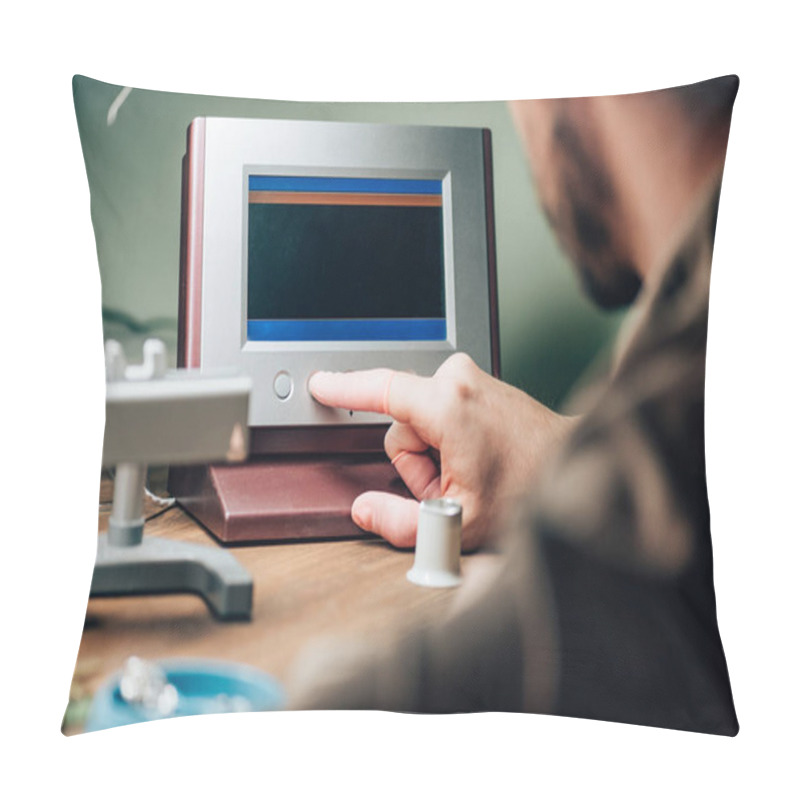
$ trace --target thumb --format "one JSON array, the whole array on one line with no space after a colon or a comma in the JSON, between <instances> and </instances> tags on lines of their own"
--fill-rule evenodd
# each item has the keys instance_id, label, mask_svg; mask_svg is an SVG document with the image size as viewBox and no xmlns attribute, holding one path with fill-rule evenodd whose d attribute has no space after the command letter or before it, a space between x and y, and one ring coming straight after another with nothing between
<instances>
[{"instance_id":1,"label":"thumb","mask_svg":"<svg viewBox=\"0 0 800 800\"><path fill-rule=\"evenodd\" d=\"M396 547L409 548L415 546L419 504L414 500L386 493L371 491L358 496L353 503L351 513L354 522L362 529L380 535Z\"/></svg>"}]
</instances>

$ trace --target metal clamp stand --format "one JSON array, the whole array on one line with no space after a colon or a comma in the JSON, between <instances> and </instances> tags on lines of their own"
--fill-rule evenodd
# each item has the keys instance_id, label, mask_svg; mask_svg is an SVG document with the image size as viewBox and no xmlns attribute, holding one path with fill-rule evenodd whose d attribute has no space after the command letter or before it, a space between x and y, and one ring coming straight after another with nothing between
<instances>
[{"instance_id":1,"label":"metal clamp stand","mask_svg":"<svg viewBox=\"0 0 800 800\"><path fill-rule=\"evenodd\" d=\"M216 547L143 536L145 522L143 508L147 468L139 458L148 447L160 464L167 458L181 461L243 456L245 451L242 430L246 430L249 380L240 378L186 380L184 376L172 381L165 377L165 349L163 343L152 339L144 344L144 365L126 369L120 345L114 341L106 344L107 395L104 464L116 464L114 491L108 534L100 535L90 594L96 596L177 593L199 594L218 618L225 620L248 619L252 613L253 580L232 554ZM181 420L188 416L195 423L181 432ZM147 392L137 392L137 382L148 381ZM126 451L133 460L117 460ZM182 438L189 443L184 447L175 444Z\"/></svg>"}]
</instances>

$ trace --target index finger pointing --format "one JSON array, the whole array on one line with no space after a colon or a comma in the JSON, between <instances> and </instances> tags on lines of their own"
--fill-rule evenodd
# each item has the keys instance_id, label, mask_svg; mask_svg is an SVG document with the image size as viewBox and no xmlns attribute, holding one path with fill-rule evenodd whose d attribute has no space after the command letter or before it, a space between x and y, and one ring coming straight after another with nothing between
<instances>
[{"instance_id":1,"label":"index finger pointing","mask_svg":"<svg viewBox=\"0 0 800 800\"><path fill-rule=\"evenodd\" d=\"M383 368L379 369L349 372L316 372L309 379L308 388L314 398L324 405L352 410L375 412L388 415L401 422L413 423L426 416L425 411L432 407L430 400L432 393L431 379Z\"/></svg>"}]
</instances>

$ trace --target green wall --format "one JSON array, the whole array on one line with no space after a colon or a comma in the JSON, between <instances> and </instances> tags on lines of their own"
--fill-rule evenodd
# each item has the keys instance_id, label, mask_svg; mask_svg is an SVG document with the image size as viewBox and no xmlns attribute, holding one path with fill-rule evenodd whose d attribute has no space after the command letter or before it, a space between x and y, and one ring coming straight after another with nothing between
<instances>
[{"instance_id":1,"label":"green wall","mask_svg":"<svg viewBox=\"0 0 800 800\"><path fill-rule=\"evenodd\" d=\"M109 125L109 109L123 88L76 76L73 83L75 105L91 191L93 219L101 274L105 335L125 339L130 358L136 360L135 346L145 333L154 332L166 341L174 358L177 326L181 169L187 126L195 116L238 116L486 127L492 130L494 167L502 375L507 380L552 405L558 405L584 369L606 345L620 318L596 310L583 296L539 209L523 152L505 102L413 104L299 103L185 95L133 89Z\"/></svg>"}]
</instances>

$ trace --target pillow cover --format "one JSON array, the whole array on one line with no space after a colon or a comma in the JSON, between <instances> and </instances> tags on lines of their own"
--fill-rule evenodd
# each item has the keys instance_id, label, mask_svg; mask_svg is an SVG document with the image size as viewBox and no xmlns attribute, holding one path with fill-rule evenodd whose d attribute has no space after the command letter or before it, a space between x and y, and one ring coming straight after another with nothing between
<instances>
[{"instance_id":1,"label":"pillow cover","mask_svg":"<svg viewBox=\"0 0 800 800\"><path fill-rule=\"evenodd\" d=\"M185 210L197 161L182 174L187 129L196 117L285 119L489 129L493 172L487 181L490 237L496 244L502 385L465 359L450 360L429 383L414 384L408 406L395 400L403 381L380 373L381 410L401 419L402 445L386 440L387 453L413 496L451 496L463 505L465 547L463 587L455 591L419 589L405 582L414 538L401 524L417 507L407 496L401 509L370 498L352 507L355 523L405 549L378 546L374 539L253 544L230 551L252 577L252 611L245 622L222 622L209 615L199 599L177 596L91 599L64 730L71 732L180 713L265 708L365 708L423 712L530 711L730 735L739 730L716 619L704 453L703 398L710 262L728 132L739 79L732 76L640 95L474 104L302 104L178 95L112 86L77 76L72 86L89 182L102 285L104 337L119 340L132 361L148 336L164 340L168 362L184 364L185 290L179 268L194 240ZM221 549L184 510L150 493L141 515L148 518L147 535ZM346 407L358 388L326 374L308 386L319 402ZM101 482L101 531L109 528L112 476ZM163 488L164 470L150 469L150 489ZM427 482L407 467L423 458ZM293 474L281 459L270 480ZM115 494L128 473L116 469ZM452 239L466 235L455 220Z\"/></svg>"}]
</instances>

